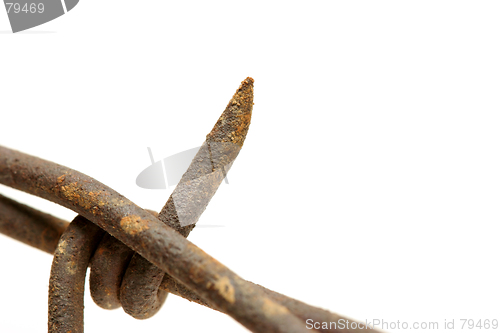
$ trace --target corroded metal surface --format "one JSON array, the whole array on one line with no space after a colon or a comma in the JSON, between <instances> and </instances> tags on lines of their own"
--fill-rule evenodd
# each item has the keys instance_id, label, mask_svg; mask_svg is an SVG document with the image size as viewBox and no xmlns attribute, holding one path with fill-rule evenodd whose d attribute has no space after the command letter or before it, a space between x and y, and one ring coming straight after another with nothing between
<instances>
[{"instance_id":1,"label":"corroded metal surface","mask_svg":"<svg viewBox=\"0 0 500 333\"><path fill-rule=\"evenodd\" d=\"M230 315L253 332L316 332L305 327L305 320L310 319L319 322L337 322L346 318L292 299L244 280L194 245L185 239L205 209L241 149L249 128L253 102L253 79L247 78L236 92L159 215L140 208L118 193L86 175L54 163L11 150L0 146L0 183L37 195L60 204L80 214L63 233L54 255L49 290L49 332L83 332L83 295L86 267L91 266L90 286L94 301L102 307L109 309L122 306L126 312L137 318L148 318L157 312L169 292ZM67 223L0 196L0 231L48 252L54 251L56 241L66 227ZM13 229L33 225L49 237L40 241L28 232ZM321 332L363 332L372 330L338 330L320 329Z\"/></svg>"},{"instance_id":2,"label":"corroded metal surface","mask_svg":"<svg viewBox=\"0 0 500 333\"><path fill-rule=\"evenodd\" d=\"M134 251L112 236L106 233L94 254L90 263L91 270L89 280L91 294L92 298L96 304L105 309L115 309L121 307L120 294L120 289L122 282L123 276L134 253Z\"/></svg>"},{"instance_id":3,"label":"corroded metal surface","mask_svg":"<svg viewBox=\"0 0 500 333\"><path fill-rule=\"evenodd\" d=\"M99 182L81 173L53 163L15 151L0 146L0 182L4 184L47 199L71 209L93 222L161 269L165 271L192 290L197 292L201 298L215 308L231 316L249 329L256 332L311 332L304 328L302 321L289 312L287 308L272 301L260 290L252 286L169 227L148 212L140 208L118 193ZM42 174L38 170L45 170Z\"/></svg>"},{"instance_id":4,"label":"corroded metal surface","mask_svg":"<svg viewBox=\"0 0 500 333\"><path fill-rule=\"evenodd\" d=\"M17 240L51 254L53 253L57 245L59 238L68 225L68 222L64 221L49 214L44 213L32 208L0 195L0 232Z\"/></svg>"},{"instance_id":5,"label":"corroded metal surface","mask_svg":"<svg viewBox=\"0 0 500 333\"><path fill-rule=\"evenodd\" d=\"M288 308L293 314L302 319L304 323L308 320L310 320L315 323L327 323L328 329L321 324L321 328L317 329L318 332L355 333L362 333L366 332L377 333L379 331L367 326L364 324L350 318L336 314L320 308L314 307L302 302L284 295L268 289L259 285L247 282L262 290L264 294L274 301Z\"/></svg>"},{"instance_id":6,"label":"corroded metal surface","mask_svg":"<svg viewBox=\"0 0 500 333\"><path fill-rule=\"evenodd\" d=\"M249 128L253 104L253 79L247 78L240 86L202 145L158 216L159 219L185 237L188 236L220 185L233 163L242 147ZM167 297L167 293L159 288L165 275L163 271L156 267L136 253L132 258L125 273L120 287L119 298L125 312L138 319L146 319L156 314ZM111 299L115 297L111 293L107 293Z\"/></svg>"},{"instance_id":7,"label":"corroded metal surface","mask_svg":"<svg viewBox=\"0 0 500 333\"><path fill-rule=\"evenodd\" d=\"M308 318L316 322L338 323L341 328L340 322L345 323L347 319L351 324L354 320L339 315L320 308L314 307L270 290L259 285L254 285L261 290L274 301L286 307L295 315L300 318L305 322ZM195 293L167 274L160 285L160 289L184 298L185 299L205 306L210 307L208 303L204 301ZM108 250L115 254L116 262L111 261L105 264L96 264L91 273L91 279L95 269L98 269L104 273L108 270L120 272L124 272L127 266L120 266L120 260L117 260L122 256L120 253L124 248L133 255L133 251L108 234L105 234L100 244L99 248L105 243L107 238L111 239L120 247L111 246ZM318 332L349 332L353 333L372 332L377 332L376 330L366 328L362 329L318 329ZM32 221L25 222L19 217L15 218L22 226L27 227ZM12 203L9 207L21 207L25 206L3 197ZM99 255L99 250L96 250L91 260L92 264ZM67 222L58 219L58 225L68 226ZM99 278L106 279L106 274L103 276L95 277L96 281L101 284ZM18 215L16 208L12 208L11 215ZM2 215L3 210L0 208L0 220ZM43 244L35 240L34 244ZM54 252L55 244L53 249L47 252ZM116 307L120 306L119 300ZM115 274L109 274L114 278ZM356 321L357 325L363 325ZM24 238L19 240L25 242ZM21 215L25 208L22 208ZM92 279L91 281L91 289L92 287ZM112 287L115 284L111 283Z\"/></svg>"},{"instance_id":8,"label":"corroded metal surface","mask_svg":"<svg viewBox=\"0 0 500 333\"><path fill-rule=\"evenodd\" d=\"M315 307L289 297L248 281L248 283L259 289L273 301L286 307L292 313L303 320L303 324L308 320L319 323L328 323L330 328L320 328L316 330L319 332L352 333L357 333L370 332L374 333L379 331L366 326L355 320L331 312L320 308ZM166 277L161 284L160 288L190 301L209 307L210 305L203 301L199 296L171 277Z\"/></svg>"},{"instance_id":9,"label":"corroded metal surface","mask_svg":"<svg viewBox=\"0 0 500 333\"><path fill-rule=\"evenodd\" d=\"M48 332L61 332L83 333L84 329L83 324L83 307L84 289L86 272L89 261L93 253L104 233L104 231L94 224L89 222L83 216L77 216L62 235L54 255L49 284L49 309Z\"/></svg>"},{"instance_id":10,"label":"corroded metal surface","mask_svg":"<svg viewBox=\"0 0 500 333\"><path fill-rule=\"evenodd\" d=\"M150 213L140 208L118 193L99 182L79 172L38 158L0 147L0 182L7 185L58 203L76 212L99 226L162 270L165 271L192 290L197 292L203 300L213 307L230 315L252 331L259 332L307 332L301 320L289 312L286 307L280 305L267 298L259 289L252 286L187 240L176 231L163 223ZM250 79L239 88L244 89L253 83ZM241 101L245 107L249 105L248 98ZM220 123L219 127L225 128L226 123ZM227 148L217 148L218 152Z\"/></svg>"},{"instance_id":11,"label":"corroded metal surface","mask_svg":"<svg viewBox=\"0 0 500 333\"><path fill-rule=\"evenodd\" d=\"M167 298L168 293L164 290L158 289L165 275L164 271L152 264L137 253L133 254L121 281L120 292L120 302L125 312L137 319L145 319L149 318L157 313ZM156 217L158 217L158 213L150 211Z\"/></svg>"},{"instance_id":12,"label":"corroded metal surface","mask_svg":"<svg viewBox=\"0 0 500 333\"><path fill-rule=\"evenodd\" d=\"M253 79L247 78L243 82L230 101L197 153L189 167L160 213L159 218L185 236L190 232L213 196L232 165L242 147L249 129L253 106Z\"/></svg>"}]
</instances>

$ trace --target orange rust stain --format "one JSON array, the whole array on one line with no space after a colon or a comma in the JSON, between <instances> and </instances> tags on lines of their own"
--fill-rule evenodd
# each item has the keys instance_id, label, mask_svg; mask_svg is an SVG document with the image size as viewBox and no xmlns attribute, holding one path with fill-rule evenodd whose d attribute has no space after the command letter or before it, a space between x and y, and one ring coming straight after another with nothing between
<instances>
[{"instance_id":1,"label":"orange rust stain","mask_svg":"<svg viewBox=\"0 0 500 333\"><path fill-rule=\"evenodd\" d=\"M248 78L242 82L242 83L230 101L226 109L220 117L212 130L207 137L210 141L219 142L233 142L241 147L245 140L250 124L253 105L253 78Z\"/></svg>"},{"instance_id":2,"label":"orange rust stain","mask_svg":"<svg viewBox=\"0 0 500 333\"><path fill-rule=\"evenodd\" d=\"M227 301L232 304L234 304L235 300L235 291L234 287L231 283L230 279L226 276L225 276L218 278L218 280L213 285L215 290L217 290L220 295Z\"/></svg>"},{"instance_id":3,"label":"orange rust stain","mask_svg":"<svg viewBox=\"0 0 500 333\"><path fill-rule=\"evenodd\" d=\"M262 305L262 309L266 315L271 316L281 315L285 314L289 312L287 308L272 301L267 298L265 298Z\"/></svg>"},{"instance_id":4,"label":"orange rust stain","mask_svg":"<svg viewBox=\"0 0 500 333\"><path fill-rule=\"evenodd\" d=\"M72 202L79 205L85 209L89 209L96 204L91 201L94 197L92 192L86 196L84 191L82 191L77 182L74 182L60 187L62 195L64 196Z\"/></svg>"},{"instance_id":5,"label":"orange rust stain","mask_svg":"<svg viewBox=\"0 0 500 333\"><path fill-rule=\"evenodd\" d=\"M130 216L123 217L120 221L120 225L123 230L127 233L131 235L134 235L143 231L149 229L149 226L141 220L140 216L134 215L128 215Z\"/></svg>"},{"instance_id":6,"label":"orange rust stain","mask_svg":"<svg viewBox=\"0 0 500 333\"><path fill-rule=\"evenodd\" d=\"M61 240L63 241L59 242L58 247L59 248L57 248L60 253L63 254L65 253L67 244L66 240Z\"/></svg>"},{"instance_id":7,"label":"orange rust stain","mask_svg":"<svg viewBox=\"0 0 500 333\"><path fill-rule=\"evenodd\" d=\"M77 263L73 261L71 261L66 264L66 272L71 275L75 275L77 272Z\"/></svg>"},{"instance_id":8,"label":"orange rust stain","mask_svg":"<svg viewBox=\"0 0 500 333\"><path fill-rule=\"evenodd\" d=\"M78 182L73 182L66 185L60 186L60 190L62 195L72 202L87 210L91 209L95 215L99 206L103 206L107 205L107 202L101 198L101 192L87 192L83 189L81 187ZM64 175L58 178L58 182L62 182Z\"/></svg>"}]
</instances>

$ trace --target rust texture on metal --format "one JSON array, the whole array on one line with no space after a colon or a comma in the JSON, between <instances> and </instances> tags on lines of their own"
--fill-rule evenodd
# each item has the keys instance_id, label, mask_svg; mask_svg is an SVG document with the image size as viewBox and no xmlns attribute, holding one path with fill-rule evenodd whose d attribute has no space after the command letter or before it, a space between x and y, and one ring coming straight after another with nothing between
<instances>
[{"instance_id":1,"label":"rust texture on metal","mask_svg":"<svg viewBox=\"0 0 500 333\"><path fill-rule=\"evenodd\" d=\"M54 255L49 284L49 309L48 332L62 332L83 333L84 329L83 324L83 305L85 278L88 265L90 259L104 233L102 229L92 223L88 222L83 216L77 216L62 235Z\"/></svg>"},{"instance_id":2,"label":"rust texture on metal","mask_svg":"<svg viewBox=\"0 0 500 333\"><path fill-rule=\"evenodd\" d=\"M0 233L4 234L26 244L51 254L54 252L61 235L69 223L49 214L44 213L15 201L0 194Z\"/></svg>"},{"instance_id":3,"label":"rust texture on metal","mask_svg":"<svg viewBox=\"0 0 500 333\"><path fill-rule=\"evenodd\" d=\"M89 281L91 296L94 302L101 307L105 309L115 309L122 306L120 298L120 290L124 274L133 255L134 251L112 236L107 233L103 238L93 256L90 263L90 272Z\"/></svg>"},{"instance_id":4,"label":"rust texture on metal","mask_svg":"<svg viewBox=\"0 0 500 333\"><path fill-rule=\"evenodd\" d=\"M253 79L247 78L240 86L204 142L158 216L160 220L178 232L184 237L188 236L215 193L232 165L244 143L249 128L253 104ZM120 302L125 312L138 319L146 319L157 313L167 297L167 293L159 288L166 273L136 253L134 253L123 276L119 293ZM116 300L119 296L105 291L118 289L109 287L100 288L99 293L104 300L108 297ZM111 256L111 251L102 251L106 255ZM110 257L106 261L114 260ZM111 281L107 279L100 281Z\"/></svg>"},{"instance_id":5,"label":"rust texture on metal","mask_svg":"<svg viewBox=\"0 0 500 333\"><path fill-rule=\"evenodd\" d=\"M168 273L192 290L194 290L210 305L228 314L251 330L258 332L307 332L301 320L293 315L284 307L270 300L259 290L248 284L238 276L190 242L177 232L160 221L150 213L140 208L120 194L99 182L81 173L57 164L2 147L0 151L0 182L11 187L45 198L71 209L93 222L164 271Z\"/></svg>"},{"instance_id":6,"label":"rust texture on metal","mask_svg":"<svg viewBox=\"0 0 500 333\"><path fill-rule=\"evenodd\" d=\"M261 290L274 301L288 308L296 316L304 320L311 319L315 322L337 323L339 328L341 322L354 322L354 320L339 315L307 304L278 293L270 290L259 285L254 285ZM167 274L161 283L160 289L184 298L189 301L194 302L209 307L211 306L201 298L197 293L192 291L175 279ZM99 264L92 268L90 276L92 279L93 269L101 269L105 274L107 269L113 272L108 275L114 278L121 272L125 271L127 265L120 267L117 263L122 256L121 252L125 249L132 254L133 251L108 234L105 234L98 248L102 248L102 244L106 241L106 238L112 238L120 246L110 248L109 251L115 254L115 258L117 262L110 261L105 265ZM350 332L354 333L371 332L377 332L369 328L344 330L335 329L327 329L319 328L317 332ZM23 205L19 204L9 198L8 201L13 202L12 207L22 207ZM99 254L97 249L91 261L92 263ZM22 221L18 219L21 227L29 227L29 224L22 225ZM16 209L12 209L11 215L17 215ZM61 220L58 221L63 225L68 225L68 223ZM0 221L2 218L2 210L0 210ZM116 307L120 306L119 300ZM115 269L118 274L114 274ZM105 280L107 275L103 275ZM20 240L26 243L22 238ZM119 289L119 282L117 282L118 287ZM92 288L92 280L90 284ZM55 245L53 250L48 252L53 252Z\"/></svg>"},{"instance_id":7,"label":"rust texture on metal","mask_svg":"<svg viewBox=\"0 0 500 333\"><path fill-rule=\"evenodd\" d=\"M150 213L140 208L118 193L99 182L81 173L50 162L2 147L0 151L0 182L4 184L47 199L73 210L93 222L164 271L168 273L192 290L196 291L207 303L223 312L227 313L249 329L256 332L306 332L302 321L293 315L284 307L270 300L259 290L249 285L245 281L159 220ZM42 175L37 170L44 170Z\"/></svg>"},{"instance_id":8,"label":"rust texture on metal","mask_svg":"<svg viewBox=\"0 0 500 333\"><path fill-rule=\"evenodd\" d=\"M335 332L350 333L377 332L377 330L371 328L353 319L342 316L320 308L315 307L276 292L254 283L247 281L250 284L259 289L275 302L284 306L292 313L303 320L304 324L308 320L319 323L328 323L328 328L322 327L316 330L319 332ZM160 288L190 301L209 307L211 306L205 302L197 295L183 285L172 278L168 278L163 280ZM347 328L348 322L352 324Z\"/></svg>"},{"instance_id":9,"label":"rust texture on metal","mask_svg":"<svg viewBox=\"0 0 500 333\"><path fill-rule=\"evenodd\" d=\"M138 319L146 319L157 313L167 296L167 292L157 289L165 273L160 270L112 236L106 235L98 247L91 261L90 288L92 297L95 303L106 309L113 309L122 306L125 312ZM150 211L156 217L157 213Z\"/></svg>"},{"instance_id":10,"label":"rust texture on metal","mask_svg":"<svg viewBox=\"0 0 500 333\"><path fill-rule=\"evenodd\" d=\"M357 332L357 330L310 330L305 327L305 319L336 322L344 317L308 305L244 280L186 239L211 199L241 149L249 127L253 103L253 79L247 78L238 89L200 149L189 168L159 214L142 209L120 194L89 176L60 165L0 146L0 183L55 202L80 214L71 224L32 209L0 196L0 231L19 240L50 253L54 251L57 240L62 235L55 251L49 287L49 332L83 332L83 288L87 266L91 266L90 287L94 301L103 308L111 309L122 306L126 312L137 318L148 318L157 312L169 292L229 315L253 332ZM27 232L13 229L26 229L32 226L42 231L37 238Z\"/></svg>"},{"instance_id":11,"label":"rust texture on metal","mask_svg":"<svg viewBox=\"0 0 500 333\"><path fill-rule=\"evenodd\" d=\"M159 214L159 219L178 231L186 237L195 225L232 165L242 147L249 129L253 106L253 79L247 78L241 85L232 98L197 153L188 169L182 177L176 188Z\"/></svg>"}]
</instances>

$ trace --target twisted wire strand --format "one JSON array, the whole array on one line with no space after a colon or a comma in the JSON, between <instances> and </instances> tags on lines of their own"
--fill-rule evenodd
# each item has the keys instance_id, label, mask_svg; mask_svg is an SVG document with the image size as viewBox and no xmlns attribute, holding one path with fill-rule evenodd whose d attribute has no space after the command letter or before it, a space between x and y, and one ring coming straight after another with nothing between
<instances>
[{"instance_id":1,"label":"twisted wire strand","mask_svg":"<svg viewBox=\"0 0 500 333\"><path fill-rule=\"evenodd\" d=\"M54 248L55 240L60 237L54 256L49 287L49 332L83 332L83 295L86 269L91 266L90 287L93 300L101 307L111 309L122 306L127 313L138 319L147 319L157 312L170 292L228 314L254 332L316 332L305 328L305 320L337 322L345 318L289 298L242 279L185 239L208 204L241 149L249 127L253 102L253 79L247 78L238 89L159 215L140 208L116 192L84 174L38 158L0 147L0 182L7 185L53 201L73 210L79 214L68 227L66 223L0 196L0 232L10 233L16 238L48 252ZM30 224L40 224L39 228L48 236L39 242L30 234L16 231L23 219ZM17 210L23 217L2 225L2 204L13 216ZM342 332L357 332L357 330L342 330ZM371 331L362 327L362 332ZM332 332L321 328L321 332Z\"/></svg>"},{"instance_id":2,"label":"twisted wire strand","mask_svg":"<svg viewBox=\"0 0 500 333\"><path fill-rule=\"evenodd\" d=\"M253 105L253 79L247 78L240 85L204 142L160 213L155 216L184 237L188 236L220 185L241 150L249 129ZM100 244L91 262L90 286L93 299L100 307L111 309L122 306L125 312L138 319L147 319L159 311L168 294L159 288L165 276L164 272L111 236L106 236Z\"/></svg>"},{"instance_id":3,"label":"twisted wire strand","mask_svg":"<svg viewBox=\"0 0 500 333\"><path fill-rule=\"evenodd\" d=\"M17 240L51 254L55 253L60 235L65 234L64 238L58 243L63 243L64 253L69 256L68 249L74 248L77 255L86 256L86 260L81 260L81 266L85 267L85 263L92 262L97 253L99 246L103 239L110 236L96 228L84 218L80 216L76 218L72 224L76 221L78 225L65 233L69 223L37 210L19 203L0 194L0 232ZM358 329L339 329L335 327L341 327L340 323L348 321L362 325L354 320L307 304L278 293L256 284L247 281L274 301L286 307L296 316L302 319L304 323L309 319L318 322L336 323L333 328L321 328L316 330L320 332L352 333L373 332L378 332L370 328ZM185 299L211 308L218 311L219 309L212 307L197 294L169 275L165 275L159 289L176 295ZM85 277L81 271L81 276L70 275L75 281L67 284L73 290L72 286L84 283ZM86 242L96 242L92 244L82 244L80 240L75 240L75 232L81 238L87 238ZM25 232L19 232L19 230L43 230L32 235ZM120 271L115 266L119 263L111 264L105 267L113 271ZM74 303L83 304L83 293L79 296L82 300ZM5 225L15 225L17 228L6 228ZM76 242L70 247L66 246L68 242ZM48 241L46 235L53 235ZM123 275L125 268L117 275ZM83 319L83 305L80 311ZM83 291L83 286L75 290ZM74 299L76 294L74 290L72 294ZM78 318L71 322L80 322ZM83 253L89 248L88 254ZM92 254L92 248L96 249ZM73 262L67 260L64 262Z\"/></svg>"},{"instance_id":4,"label":"twisted wire strand","mask_svg":"<svg viewBox=\"0 0 500 333\"><path fill-rule=\"evenodd\" d=\"M0 183L44 198L60 204L80 214L100 227L193 291L213 307L231 316L250 330L256 332L308 332L302 321L290 312L287 308L272 301L262 291L247 283L233 272L190 242L177 232L160 221L150 213L140 208L115 191L88 176L62 166L5 148L0 146ZM62 297L62 294L53 295L49 294L49 305L53 296ZM71 295L72 290L68 289L66 294ZM55 329L51 332L67 332ZM38 170L44 170L42 175Z\"/></svg>"},{"instance_id":5,"label":"twisted wire strand","mask_svg":"<svg viewBox=\"0 0 500 333\"><path fill-rule=\"evenodd\" d=\"M230 315L246 327L255 332L307 332L301 320L288 311L287 308L274 302L265 296L263 292L247 283L234 273L187 240L183 236L148 212L140 208L123 196L105 185L77 171L28 155L2 147L0 147L0 183L52 201L71 209L103 229L159 268L178 280L187 287L199 294L201 298L213 307ZM219 154L223 160L232 154L226 154L227 147L242 145L243 140L239 134L247 132L253 103L253 80L249 77L242 84L214 128L224 136L219 137L208 135L206 140L215 143L214 148L210 143L208 151L210 155ZM62 311L62 302L69 307L77 306L70 302L81 302L69 296L75 294L70 285L61 284L58 288L58 282L50 279L57 288L51 288L49 294L49 308L53 309L50 317L68 320L68 327L81 327L76 323L69 323L72 319L81 320L76 316L66 316ZM191 211L203 210L209 202L198 197L205 191L191 191L188 183L185 191L181 195L187 195L190 200L181 200L186 206L175 207L180 219L181 211L186 225L195 222ZM59 319L51 321L51 332L65 332L61 321ZM69 273L78 265L72 260L64 265L70 268ZM237 124L235 130L231 132L231 124ZM61 274L60 280L72 274ZM77 270L86 270L82 265ZM61 241L58 247L66 244Z\"/></svg>"}]
</instances>

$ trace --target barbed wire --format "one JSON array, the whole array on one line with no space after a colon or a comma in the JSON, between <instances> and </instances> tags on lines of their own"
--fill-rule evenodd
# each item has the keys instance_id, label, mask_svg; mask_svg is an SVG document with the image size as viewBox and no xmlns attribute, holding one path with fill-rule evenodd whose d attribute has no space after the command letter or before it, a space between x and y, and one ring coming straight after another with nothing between
<instances>
[{"instance_id":1,"label":"barbed wire","mask_svg":"<svg viewBox=\"0 0 500 333\"><path fill-rule=\"evenodd\" d=\"M306 329L305 321L337 323L351 319L306 304L247 281L243 279L186 239L200 217L240 151L249 128L253 103L253 79L247 78L241 84L176 188L159 214L142 209L119 193L94 179L79 172L51 162L0 146L0 183L55 202L78 213L77 217L69 223L0 195L0 232L49 253L54 253L49 286L49 333L83 332L83 294L87 267L91 267L90 286L92 298L100 306L107 309L123 307L126 312L137 319L146 319L156 314L170 292L229 315L253 332L377 332L352 320L355 325L344 329L330 328Z\"/></svg>"}]
</instances>

